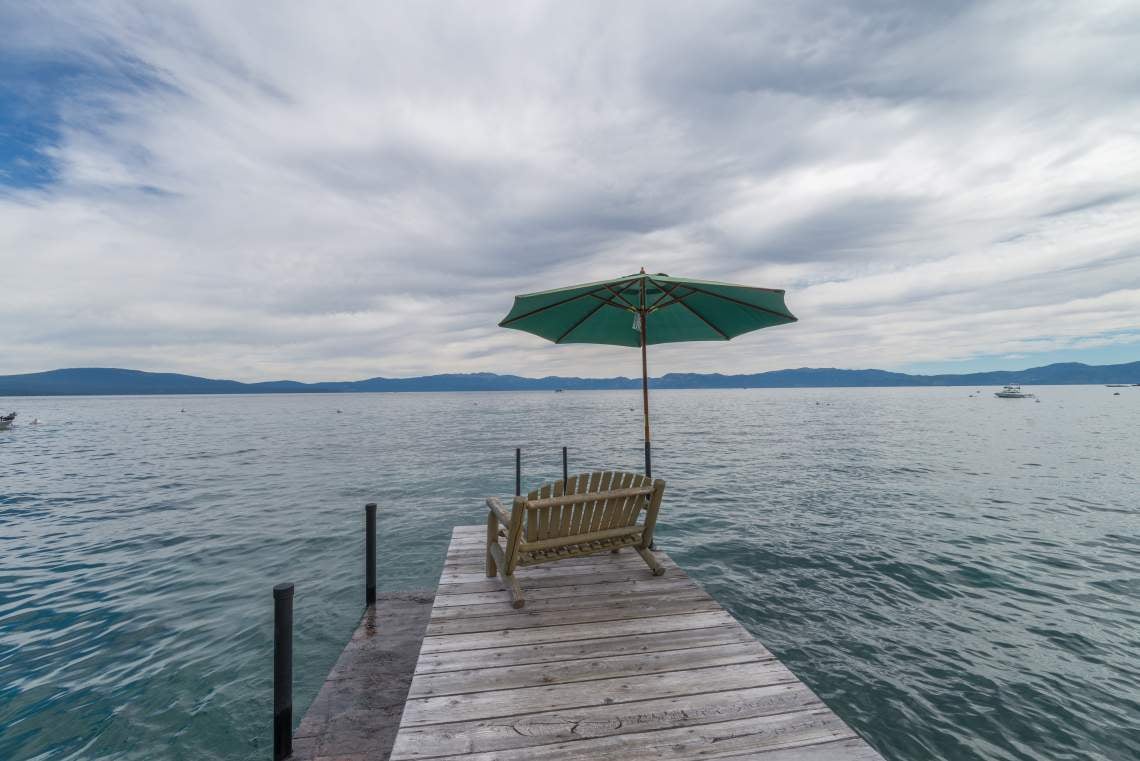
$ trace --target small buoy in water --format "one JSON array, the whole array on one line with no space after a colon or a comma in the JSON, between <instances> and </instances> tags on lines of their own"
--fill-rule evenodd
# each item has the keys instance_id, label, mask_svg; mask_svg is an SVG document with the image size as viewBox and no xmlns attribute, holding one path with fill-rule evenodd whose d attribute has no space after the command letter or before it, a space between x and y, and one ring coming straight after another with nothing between
<instances>
[{"instance_id":1,"label":"small buoy in water","mask_svg":"<svg viewBox=\"0 0 1140 761\"><path fill-rule=\"evenodd\" d=\"M37 425L40 423L39 422L38 418L33 418L33 419L31 422L32 425Z\"/></svg>"},{"instance_id":2,"label":"small buoy in water","mask_svg":"<svg viewBox=\"0 0 1140 761\"><path fill-rule=\"evenodd\" d=\"M1114 392L1113 396L1119 396L1120 394L1120 392Z\"/></svg>"},{"instance_id":3,"label":"small buoy in water","mask_svg":"<svg viewBox=\"0 0 1140 761\"><path fill-rule=\"evenodd\" d=\"M185 413L185 409L183 408L181 409L180 410L181 413Z\"/></svg>"},{"instance_id":4,"label":"small buoy in water","mask_svg":"<svg viewBox=\"0 0 1140 761\"><path fill-rule=\"evenodd\" d=\"M336 411L337 414L342 414L342 410L338 409Z\"/></svg>"}]
</instances>

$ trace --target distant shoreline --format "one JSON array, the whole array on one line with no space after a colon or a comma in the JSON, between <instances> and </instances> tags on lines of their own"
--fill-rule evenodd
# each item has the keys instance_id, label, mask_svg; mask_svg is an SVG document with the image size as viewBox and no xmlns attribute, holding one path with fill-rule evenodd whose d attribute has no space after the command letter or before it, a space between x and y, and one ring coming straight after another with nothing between
<instances>
[{"instance_id":1,"label":"distant shoreline","mask_svg":"<svg viewBox=\"0 0 1140 761\"><path fill-rule=\"evenodd\" d=\"M623 390L640 388L641 379L624 377L590 378L552 376L536 378L488 373L431 375L411 378L373 378L357 381L304 383L293 381L246 382L113 368L74 368L27 374L0 376L0 397L35 396L115 396L364 393L412 393L494 391L554 391ZM1079 363L1061 363L1027 369L964 374L914 375L871 369L802 368L736 375L685 373L672 373L650 380L651 389L849 388L944 387L981 387L1018 383L1029 386L1140 384L1140 361L1116 365L1092 366Z\"/></svg>"},{"instance_id":2,"label":"distant shoreline","mask_svg":"<svg viewBox=\"0 0 1140 761\"><path fill-rule=\"evenodd\" d=\"M101 393L66 394L62 393L28 394L0 394L0 399L17 399L56 398L60 399L105 398L224 397L345 396L380 395L453 394L510 394L514 393L549 394L550 390L538 389L499 389L495 390L399 391L363 391L341 392L328 391L272 392L201 392ZM805 390L926 390L968 388L966 384L940 386L928 385L894 386L788 386L677 388L657 388L652 391L682 391ZM1105 388L1106 384L1066 383L1032 384L1035 387L1070 388L1086 387L1091 388ZM575 389L584 393L630 390L617 388L600 389ZM981 396L986 398L995 388L983 388ZM1130 388L1140 384L1126 384Z\"/></svg>"}]
</instances>

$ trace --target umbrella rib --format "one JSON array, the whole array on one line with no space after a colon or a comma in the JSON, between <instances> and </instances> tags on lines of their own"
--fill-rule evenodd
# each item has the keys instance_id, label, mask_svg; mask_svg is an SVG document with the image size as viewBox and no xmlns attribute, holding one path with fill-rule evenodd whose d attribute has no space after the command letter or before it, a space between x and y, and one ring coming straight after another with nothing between
<instances>
[{"instance_id":1,"label":"umbrella rib","mask_svg":"<svg viewBox=\"0 0 1140 761\"><path fill-rule=\"evenodd\" d=\"M620 290L616 290L607 283L603 286L617 297L622 299L631 309L637 310L638 306L626 300L623 294L634 281L629 281Z\"/></svg>"},{"instance_id":2,"label":"umbrella rib","mask_svg":"<svg viewBox=\"0 0 1140 761\"><path fill-rule=\"evenodd\" d=\"M730 336L725 333L695 309L683 301L677 300L676 302L696 316L718 334L725 340L731 340Z\"/></svg>"},{"instance_id":3,"label":"umbrella rib","mask_svg":"<svg viewBox=\"0 0 1140 761\"><path fill-rule=\"evenodd\" d=\"M699 312L684 301L682 300L693 294L685 294L679 297L672 295L674 291L681 287L682 283L674 284L672 288L667 290L665 286L651 279L649 280L662 289L662 295L650 306L649 310L654 311L658 309L662 309L673 304L679 304L697 317L726 341L732 339L728 335ZM672 301L659 307L658 304L667 297L672 297ZM684 287L692 287L685 285Z\"/></svg>"},{"instance_id":4,"label":"umbrella rib","mask_svg":"<svg viewBox=\"0 0 1140 761\"><path fill-rule=\"evenodd\" d=\"M769 309L744 301L686 284L687 287L698 293L721 299L743 306L767 313L791 321L798 321L798 318L788 314ZM687 297L692 294L686 294Z\"/></svg>"},{"instance_id":5,"label":"umbrella rib","mask_svg":"<svg viewBox=\"0 0 1140 761\"><path fill-rule=\"evenodd\" d=\"M542 312L565 304L583 298L594 295L602 288L597 288L544 306L509 319L505 319L499 323L500 328L512 323L518 321Z\"/></svg>"},{"instance_id":6,"label":"umbrella rib","mask_svg":"<svg viewBox=\"0 0 1140 761\"><path fill-rule=\"evenodd\" d=\"M593 309L588 312L571 326L570 328L557 338L554 342L559 343L567 337L571 333L610 302L601 299L601 302Z\"/></svg>"},{"instance_id":7,"label":"umbrella rib","mask_svg":"<svg viewBox=\"0 0 1140 761\"><path fill-rule=\"evenodd\" d=\"M590 293L589 296L596 299L604 304L626 311L626 308L623 304L612 298L606 298L596 293Z\"/></svg>"},{"instance_id":8,"label":"umbrella rib","mask_svg":"<svg viewBox=\"0 0 1140 761\"><path fill-rule=\"evenodd\" d=\"M684 285L680 283L674 284L672 288L668 290L663 286L654 281L654 284L661 288L663 294L648 307L650 311L667 307L673 303L680 303L681 300L691 294L686 294L679 297L674 296L673 292ZM663 304L660 303L669 296L673 297L673 301Z\"/></svg>"}]
</instances>

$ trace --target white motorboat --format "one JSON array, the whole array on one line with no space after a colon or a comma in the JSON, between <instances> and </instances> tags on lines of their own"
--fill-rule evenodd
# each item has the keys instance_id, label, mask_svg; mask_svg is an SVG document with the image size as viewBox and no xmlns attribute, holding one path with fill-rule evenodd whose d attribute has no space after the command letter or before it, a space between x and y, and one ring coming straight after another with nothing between
<instances>
[{"instance_id":1,"label":"white motorboat","mask_svg":"<svg viewBox=\"0 0 1140 761\"><path fill-rule=\"evenodd\" d=\"M0 430L4 430L8 428L16 418L17 414L16 412L12 412L6 415L0 415Z\"/></svg>"},{"instance_id":2,"label":"white motorboat","mask_svg":"<svg viewBox=\"0 0 1140 761\"><path fill-rule=\"evenodd\" d=\"M1001 391L995 392L995 396L999 398L1034 398L1033 394L1022 391L1020 384L1011 383L1006 385Z\"/></svg>"}]
</instances>

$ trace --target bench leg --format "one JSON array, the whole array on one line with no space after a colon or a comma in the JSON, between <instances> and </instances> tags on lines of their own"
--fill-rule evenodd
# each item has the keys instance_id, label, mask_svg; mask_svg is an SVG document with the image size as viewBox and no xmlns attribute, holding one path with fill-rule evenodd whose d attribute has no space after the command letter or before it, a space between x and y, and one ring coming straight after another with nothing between
<instances>
[{"instance_id":1,"label":"bench leg","mask_svg":"<svg viewBox=\"0 0 1140 761\"><path fill-rule=\"evenodd\" d=\"M660 564L652 553L647 549L639 547L636 549L640 555L650 568L654 576L660 576L665 573L665 569Z\"/></svg>"},{"instance_id":2,"label":"bench leg","mask_svg":"<svg viewBox=\"0 0 1140 761\"><path fill-rule=\"evenodd\" d=\"M504 573L500 573L500 577L507 586L511 594L513 608L518 609L523 608L525 604L525 597L516 577L513 574L508 576Z\"/></svg>"},{"instance_id":3,"label":"bench leg","mask_svg":"<svg viewBox=\"0 0 1140 761\"><path fill-rule=\"evenodd\" d=\"M502 548L497 542L488 545L489 570L497 565L498 574L511 593L513 607L517 609L524 606L525 600L522 590L514 574L507 575L508 564ZM488 572L489 576L494 575Z\"/></svg>"},{"instance_id":4,"label":"bench leg","mask_svg":"<svg viewBox=\"0 0 1140 761\"><path fill-rule=\"evenodd\" d=\"M498 519L494 513L490 513L488 517L487 528L486 569L486 577L491 578L497 575L497 571L496 562L491 550L493 544L497 545L499 526Z\"/></svg>"}]
</instances>

